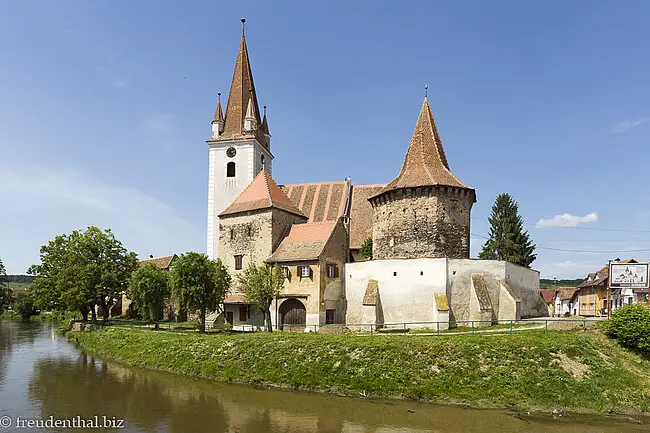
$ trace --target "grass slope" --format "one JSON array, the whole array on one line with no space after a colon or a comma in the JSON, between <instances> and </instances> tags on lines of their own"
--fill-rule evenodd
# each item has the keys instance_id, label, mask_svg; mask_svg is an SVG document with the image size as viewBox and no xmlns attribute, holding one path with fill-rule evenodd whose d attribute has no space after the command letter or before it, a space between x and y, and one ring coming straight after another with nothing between
<instances>
[{"instance_id":1,"label":"grass slope","mask_svg":"<svg viewBox=\"0 0 650 433\"><path fill-rule=\"evenodd\" d=\"M68 337L93 354L135 366L235 383L282 387L385 398L406 398L442 403L464 404L475 407L508 407L545 410L560 409L575 412L647 412L650 407L650 362L621 348L598 332L566 331L530 331L516 335L475 336L471 335L436 337L383 336L365 337L346 335L298 334L205 335L120 328L107 328L89 332L71 332Z\"/></svg>"}]
</instances>

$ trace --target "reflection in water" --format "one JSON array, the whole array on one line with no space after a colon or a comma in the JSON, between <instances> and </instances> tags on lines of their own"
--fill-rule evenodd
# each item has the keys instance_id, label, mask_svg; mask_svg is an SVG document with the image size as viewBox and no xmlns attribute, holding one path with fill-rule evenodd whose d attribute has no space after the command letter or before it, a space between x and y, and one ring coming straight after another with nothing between
<instances>
[{"instance_id":1,"label":"reflection in water","mask_svg":"<svg viewBox=\"0 0 650 433\"><path fill-rule=\"evenodd\" d=\"M24 386L27 390L24 399L13 406L14 416L32 412L35 416L45 418L53 414L58 420L80 416L85 419L104 415L126 420L125 432L236 432L247 433L270 432L366 433L375 432L510 432L599 432L644 431L648 426L621 424L601 418L595 421L538 419L522 420L500 411L485 411L397 402L371 402L347 398L282 391L271 391L224 385L211 382L128 368L112 362L104 362L77 350L64 339L57 337L52 344L50 330L40 328L31 328L33 342L30 349L23 346L21 362L28 362L26 369L9 369L25 373ZM31 342L14 338L14 346L9 346L3 341L1 356L13 364L18 341ZM2 336L26 331L18 326L1 324ZM8 398L8 387L0 388L0 402ZM12 376L10 381L16 381L15 388L20 385L19 378ZM12 326L21 328L7 331Z\"/></svg>"}]
</instances>

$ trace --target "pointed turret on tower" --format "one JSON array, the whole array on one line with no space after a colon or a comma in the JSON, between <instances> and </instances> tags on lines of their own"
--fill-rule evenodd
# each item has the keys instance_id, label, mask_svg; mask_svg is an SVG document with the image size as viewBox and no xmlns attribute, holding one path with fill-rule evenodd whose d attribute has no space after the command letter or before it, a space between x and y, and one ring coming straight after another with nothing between
<instances>
[{"instance_id":1,"label":"pointed turret on tower","mask_svg":"<svg viewBox=\"0 0 650 433\"><path fill-rule=\"evenodd\" d=\"M273 156L270 151L270 136L267 125L261 118L249 57L244 28L245 21L242 17L242 32L226 107L224 114L221 104L220 95L211 125L211 137L207 141L209 148L208 220L207 251L209 258L217 258L219 228L219 214L250 184L256 174L263 169L271 176Z\"/></svg>"},{"instance_id":2,"label":"pointed turret on tower","mask_svg":"<svg viewBox=\"0 0 650 433\"><path fill-rule=\"evenodd\" d=\"M476 200L475 191L456 178L450 170L438 131L429 104L427 95L424 99L405 159L398 176L375 195L369 198L374 211L373 228L373 257L379 259L434 257L469 258L470 213L472 205Z\"/></svg>"},{"instance_id":3,"label":"pointed turret on tower","mask_svg":"<svg viewBox=\"0 0 650 433\"><path fill-rule=\"evenodd\" d=\"M221 98L221 92L218 92L218 101L212 123L212 139L217 138L223 133L224 127L224 117L222 109L221 101L220 96Z\"/></svg>"}]
</instances>

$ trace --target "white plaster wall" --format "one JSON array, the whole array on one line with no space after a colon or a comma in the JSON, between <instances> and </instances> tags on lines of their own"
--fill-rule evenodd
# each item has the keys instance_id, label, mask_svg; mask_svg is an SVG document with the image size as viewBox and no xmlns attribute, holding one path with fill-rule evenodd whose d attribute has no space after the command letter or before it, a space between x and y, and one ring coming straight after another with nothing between
<instances>
[{"instance_id":1,"label":"white plaster wall","mask_svg":"<svg viewBox=\"0 0 650 433\"><path fill-rule=\"evenodd\" d=\"M549 313L548 307L539 292L540 287L539 272L535 270L512 264L504 261L505 267L505 280L513 292L513 294L521 300L521 318L536 317L548 317Z\"/></svg>"},{"instance_id":2,"label":"white plaster wall","mask_svg":"<svg viewBox=\"0 0 650 433\"><path fill-rule=\"evenodd\" d=\"M346 323L357 324L363 323L364 312L362 303L369 279L374 279L378 281L379 289L379 296L383 313L383 323L426 322L434 322L436 317L433 312L434 302L434 293L446 294L447 259L443 259L377 260L358 263L346 263L345 268L345 293L347 300Z\"/></svg>"},{"instance_id":3,"label":"white plaster wall","mask_svg":"<svg viewBox=\"0 0 650 433\"><path fill-rule=\"evenodd\" d=\"M207 254L210 259L218 258L219 219L217 215L223 211L251 182L261 169L260 155L265 153L265 163L268 173L272 174L272 162L273 156L254 139L209 142L208 204L207 239ZM231 178L226 177L227 163L231 161L235 163L235 177ZM226 155L226 150L230 147L234 147L237 151L235 157L231 158Z\"/></svg>"}]
</instances>

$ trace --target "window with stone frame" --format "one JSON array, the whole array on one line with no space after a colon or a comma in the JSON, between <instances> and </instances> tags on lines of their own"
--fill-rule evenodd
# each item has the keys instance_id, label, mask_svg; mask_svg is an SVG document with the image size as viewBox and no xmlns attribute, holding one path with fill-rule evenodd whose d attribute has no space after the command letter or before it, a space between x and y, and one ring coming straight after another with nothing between
<instances>
[{"instance_id":1,"label":"window with stone frame","mask_svg":"<svg viewBox=\"0 0 650 433\"><path fill-rule=\"evenodd\" d=\"M235 270L241 270L243 266L243 255L235 255L234 258L234 264Z\"/></svg>"},{"instance_id":2,"label":"window with stone frame","mask_svg":"<svg viewBox=\"0 0 650 433\"><path fill-rule=\"evenodd\" d=\"M307 278L311 277L311 268L308 266L298 266L298 274L299 274L301 278Z\"/></svg>"},{"instance_id":3,"label":"window with stone frame","mask_svg":"<svg viewBox=\"0 0 650 433\"><path fill-rule=\"evenodd\" d=\"M282 277L288 279L290 278L290 271L288 267L284 266L283 266L280 268Z\"/></svg>"},{"instance_id":4,"label":"window with stone frame","mask_svg":"<svg viewBox=\"0 0 650 433\"><path fill-rule=\"evenodd\" d=\"M326 266L327 276L330 278L337 278L339 275L338 269L338 265L334 263L328 263Z\"/></svg>"}]
</instances>

